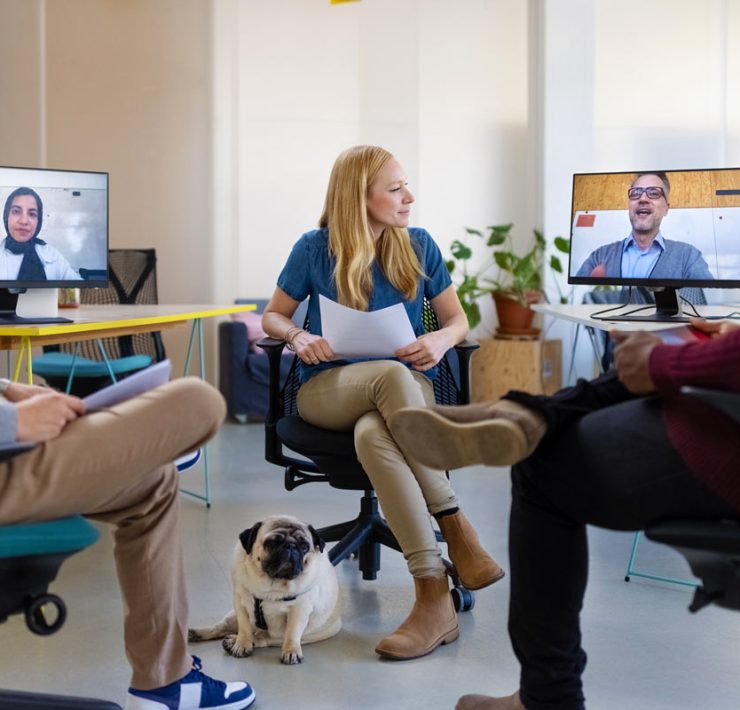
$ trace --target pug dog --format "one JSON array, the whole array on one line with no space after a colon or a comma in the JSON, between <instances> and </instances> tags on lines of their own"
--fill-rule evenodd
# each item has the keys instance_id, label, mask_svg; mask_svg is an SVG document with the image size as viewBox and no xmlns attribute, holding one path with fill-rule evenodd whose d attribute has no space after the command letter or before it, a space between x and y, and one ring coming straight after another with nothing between
<instances>
[{"instance_id":1,"label":"pug dog","mask_svg":"<svg viewBox=\"0 0 740 710\"><path fill-rule=\"evenodd\" d=\"M335 636L341 628L338 579L325 548L324 542L313 527L291 516L270 516L241 533L234 552L231 568L233 599L233 608L220 622L210 627L189 629L189 641L220 639L226 652L235 657L245 657L251 655L255 647L281 646L281 662L289 666L303 661L302 643L312 643Z\"/></svg>"}]
</instances>

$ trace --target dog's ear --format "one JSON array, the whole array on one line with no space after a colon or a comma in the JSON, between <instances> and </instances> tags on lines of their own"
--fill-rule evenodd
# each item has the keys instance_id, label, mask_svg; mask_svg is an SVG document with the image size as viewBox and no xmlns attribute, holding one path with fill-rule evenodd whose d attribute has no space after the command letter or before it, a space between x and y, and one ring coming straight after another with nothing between
<instances>
[{"instance_id":1,"label":"dog's ear","mask_svg":"<svg viewBox=\"0 0 740 710\"><path fill-rule=\"evenodd\" d=\"M246 529L240 533L239 538L240 542L247 554L251 554L252 549L257 537L258 532L262 524L261 520L251 528Z\"/></svg>"},{"instance_id":2,"label":"dog's ear","mask_svg":"<svg viewBox=\"0 0 740 710\"><path fill-rule=\"evenodd\" d=\"M311 524L308 527L311 533L314 547L318 548L320 552L323 552L325 547L325 543L315 528Z\"/></svg>"}]
</instances>

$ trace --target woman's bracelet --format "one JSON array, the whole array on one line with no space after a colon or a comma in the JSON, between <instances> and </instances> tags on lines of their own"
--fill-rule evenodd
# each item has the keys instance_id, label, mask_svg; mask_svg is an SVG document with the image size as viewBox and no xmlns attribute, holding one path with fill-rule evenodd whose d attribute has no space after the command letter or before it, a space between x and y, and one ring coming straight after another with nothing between
<instances>
[{"instance_id":1,"label":"woman's bracelet","mask_svg":"<svg viewBox=\"0 0 740 710\"><path fill-rule=\"evenodd\" d=\"M296 336L300 333L305 331L304 329L297 326L293 326L287 330L284 336L285 341L288 349L295 352L293 342Z\"/></svg>"}]
</instances>

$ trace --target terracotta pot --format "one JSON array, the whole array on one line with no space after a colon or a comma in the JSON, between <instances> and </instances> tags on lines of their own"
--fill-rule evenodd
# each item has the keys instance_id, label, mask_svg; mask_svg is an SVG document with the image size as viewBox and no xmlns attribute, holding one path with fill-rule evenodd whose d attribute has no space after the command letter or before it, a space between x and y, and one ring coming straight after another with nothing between
<instances>
[{"instance_id":1,"label":"terracotta pot","mask_svg":"<svg viewBox=\"0 0 740 710\"><path fill-rule=\"evenodd\" d=\"M522 305L515 295L508 292L497 292L492 294L495 303L499 324L499 332L503 334L537 334L538 330L532 328L534 313L528 306L538 302L540 298L540 292L531 291L526 294L527 305Z\"/></svg>"}]
</instances>

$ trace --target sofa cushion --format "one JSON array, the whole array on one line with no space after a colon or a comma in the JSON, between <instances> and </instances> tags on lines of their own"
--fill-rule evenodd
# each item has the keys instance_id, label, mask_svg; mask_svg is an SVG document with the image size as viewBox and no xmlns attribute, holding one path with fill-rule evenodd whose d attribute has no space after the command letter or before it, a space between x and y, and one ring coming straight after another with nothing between
<instances>
[{"instance_id":1,"label":"sofa cushion","mask_svg":"<svg viewBox=\"0 0 740 710\"><path fill-rule=\"evenodd\" d=\"M248 347L249 351L255 353L264 354L264 351L255 347L255 343L266 336L261 324L262 314L254 311L246 311L248 312L235 313L231 315L232 320L244 323L247 331Z\"/></svg>"}]
</instances>

